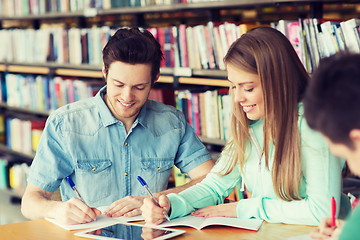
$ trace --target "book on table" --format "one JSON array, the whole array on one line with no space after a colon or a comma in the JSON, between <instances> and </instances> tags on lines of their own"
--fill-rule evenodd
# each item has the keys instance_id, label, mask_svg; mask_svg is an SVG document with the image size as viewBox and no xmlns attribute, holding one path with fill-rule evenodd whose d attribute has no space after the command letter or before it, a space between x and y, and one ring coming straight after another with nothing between
<instances>
[{"instance_id":1,"label":"book on table","mask_svg":"<svg viewBox=\"0 0 360 240\"><path fill-rule=\"evenodd\" d=\"M157 226L162 227L185 226L194 228L200 230L205 227L210 226L216 225L240 228L249 230L258 231L260 227L264 220L254 219L242 219L238 218L220 217L213 217L207 218L188 215L184 217L174 219L170 221L161 224Z\"/></svg>"}]
</instances>

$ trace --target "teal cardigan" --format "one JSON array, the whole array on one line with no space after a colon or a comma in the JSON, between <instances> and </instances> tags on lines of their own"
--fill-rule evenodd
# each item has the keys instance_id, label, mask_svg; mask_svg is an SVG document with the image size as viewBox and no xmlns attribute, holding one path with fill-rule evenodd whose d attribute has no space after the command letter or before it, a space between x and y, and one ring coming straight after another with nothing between
<instances>
[{"instance_id":1,"label":"teal cardigan","mask_svg":"<svg viewBox=\"0 0 360 240\"><path fill-rule=\"evenodd\" d=\"M184 216L196 210L207 206L221 204L224 200L240 182L242 180L247 188L252 194L251 198L240 200L237 205L237 218L253 218L266 220L267 222L280 223L314 225L318 225L321 219L330 216L330 200L333 195L337 203L337 215L340 208L341 189L342 189L341 171L344 164L343 160L335 157L329 152L327 144L321 134L310 129L302 113L302 104L300 104L298 123L301 140L301 151L303 176L301 180L300 191L300 196L304 199L292 201L285 201L279 198L275 193L272 181L271 172L265 165L264 156L259 162L259 156L254 145L248 143L247 154L249 157L245 164L244 173L241 174L239 167L235 167L233 171L224 177L217 174L229 161L231 157L233 149L226 147L223 151L219 160L212 170L202 182L185 190L178 194L168 194L171 204L171 213L170 218L175 218ZM263 119L260 119L250 126L253 130L258 143L262 150L263 140ZM273 156L269 158L269 167L272 168Z\"/></svg>"}]
</instances>

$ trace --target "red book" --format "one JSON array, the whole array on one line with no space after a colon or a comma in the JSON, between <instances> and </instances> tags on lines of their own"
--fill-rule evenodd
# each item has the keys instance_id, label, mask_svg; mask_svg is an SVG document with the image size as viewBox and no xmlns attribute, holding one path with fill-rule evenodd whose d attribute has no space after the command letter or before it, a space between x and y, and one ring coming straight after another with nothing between
<instances>
[{"instance_id":1,"label":"red book","mask_svg":"<svg viewBox=\"0 0 360 240\"><path fill-rule=\"evenodd\" d=\"M192 96L192 102L193 108L192 106L193 112L193 125L196 135L200 136L201 135L201 131L200 114L199 97L199 93L193 93Z\"/></svg>"},{"instance_id":2,"label":"red book","mask_svg":"<svg viewBox=\"0 0 360 240\"><path fill-rule=\"evenodd\" d=\"M180 47L181 67L189 67L188 60L187 48L186 33L186 25L184 24L180 24L179 27L179 39Z\"/></svg>"},{"instance_id":3,"label":"red book","mask_svg":"<svg viewBox=\"0 0 360 240\"><path fill-rule=\"evenodd\" d=\"M162 61L160 66L163 67L165 67L166 63L169 60L167 59L166 59L164 47L165 43L165 39L164 28L158 28L158 34L157 32L158 41L161 46L161 49L163 53L164 59L165 57L165 61Z\"/></svg>"}]
</instances>

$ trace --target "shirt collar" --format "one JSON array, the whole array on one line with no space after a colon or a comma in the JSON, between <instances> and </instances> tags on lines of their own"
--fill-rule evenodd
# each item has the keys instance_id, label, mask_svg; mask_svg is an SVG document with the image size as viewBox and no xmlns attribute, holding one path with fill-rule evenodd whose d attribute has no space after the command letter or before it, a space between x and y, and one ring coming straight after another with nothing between
<instances>
[{"instance_id":1,"label":"shirt collar","mask_svg":"<svg viewBox=\"0 0 360 240\"><path fill-rule=\"evenodd\" d=\"M101 88L95 96L94 98L96 106L97 106L100 116L102 122L104 127L106 127L108 126L119 122L113 115L110 110L106 104L104 98L105 93L106 95L106 86L105 86Z\"/></svg>"},{"instance_id":2,"label":"shirt collar","mask_svg":"<svg viewBox=\"0 0 360 240\"><path fill-rule=\"evenodd\" d=\"M149 100L148 99L141 109L139 114L135 120L134 124L138 123L141 124L145 129L147 126L147 117L146 119L148 104L149 104Z\"/></svg>"}]
</instances>

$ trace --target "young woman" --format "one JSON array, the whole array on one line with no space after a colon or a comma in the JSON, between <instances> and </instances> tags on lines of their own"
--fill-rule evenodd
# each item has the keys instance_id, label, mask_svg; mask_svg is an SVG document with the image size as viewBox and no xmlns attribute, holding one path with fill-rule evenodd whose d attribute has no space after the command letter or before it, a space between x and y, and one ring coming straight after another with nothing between
<instances>
[{"instance_id":1,"label":"young woman","mask_svg":"<svg viewBox=\"0 0 360 240\"><path fill-rule=\"evenodd\" d=\"M233 43L224 59L227 69L231 95L233 101L231 123L232 139L225 147L220 158L210 174L200 183L178 194L170 194L159 198L161 208L155 206L151 199L147 199L141 209L147 223L158 224L164 221L163 210L169 211L170 219L190 214L195 216L210 217L218 216L263 219L269 222L315 225L324 217L330 216L330 200L333 195L339 207L341 192L341 173L342 165L340 160L331 155L321 134L311 130L303 116L302 98L308 82L309 77L288 39L277 30L267 27L260 27L250 31ZM224 205L223 201L241 181L253 197Z\"/></svg>"}]
</instances>

